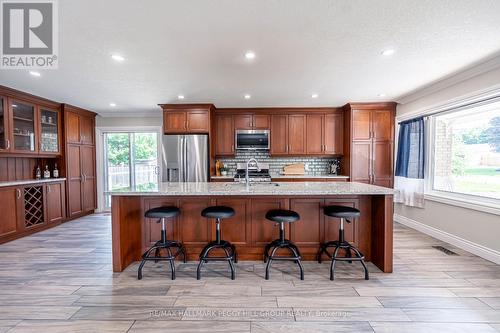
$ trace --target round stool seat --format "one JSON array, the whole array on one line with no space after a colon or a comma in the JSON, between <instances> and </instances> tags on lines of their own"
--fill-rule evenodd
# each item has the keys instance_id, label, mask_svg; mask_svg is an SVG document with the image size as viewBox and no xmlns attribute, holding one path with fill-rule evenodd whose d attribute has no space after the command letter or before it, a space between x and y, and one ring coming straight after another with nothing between
<instances>
[{"instance_id":1,"label":"round stool seat","mask_svg":"<svg viewBox=\"0 0 500 333\"><path fill-rule=\"evenodd\" d=\"M162 207L159 207L150 209L145 212L145 217L150 218L169 218L177 216L180 214L180 210L178 207L172 206L166 206Z\"/></svg>"},{"instance_id":2,"label":"round stool seat","mask_svg":"<svg viewBox=\"0 0 500 333\"><path fill-rule=\"evenodd\" d=\"M276 222L282 223L280 222L290 223L298 221L300 218L299 214L297 212L289 210L281 210L277 209L279 210L271 210L266 213L266 219Z\"/></svg>"},{"instance_id":3,"label":"round stool seat","mask_svg":"<svg viewBox=\"0 0 500 333\"><path fill-rule=\"evenodd\" d=\"M324 207L324 214L331 217L344 218L355 218L360 216L360 212L358 209L350 207L345 206L331 205L333 206L328 206Z\"/></svg>"},{"instance_id":4,"label":"round stool seat","mask_svg":"<svg viewBox=\"0 0 500 333\"><path fill-rule=\"evenodd\" d=\"M233 208L224 206L212 206L204 209L201 213L202 216L208 218L217 218L222 219L229 218L235 215L235 212Z\"/></svg>"}]
</instances>

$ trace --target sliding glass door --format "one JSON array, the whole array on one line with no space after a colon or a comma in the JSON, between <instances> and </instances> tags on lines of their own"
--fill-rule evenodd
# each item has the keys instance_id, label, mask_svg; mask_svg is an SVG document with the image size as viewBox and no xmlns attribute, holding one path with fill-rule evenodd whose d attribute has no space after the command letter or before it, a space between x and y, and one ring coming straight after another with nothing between
<instances>
[{"instance_id":1,"label":"sliding glass door","mask_svg":"<svg viewBox=\"0 0 500 333\"><path fill-rule=\"evenodd\" d=\"M105 208L111 207L111 200L109 192L133 187L137 189L144 189L155 188L159 181L159 168L160 162L158 154L158 146L159 134L156 132L104 132L104 198Z\"/></svg>"}]
</instances>

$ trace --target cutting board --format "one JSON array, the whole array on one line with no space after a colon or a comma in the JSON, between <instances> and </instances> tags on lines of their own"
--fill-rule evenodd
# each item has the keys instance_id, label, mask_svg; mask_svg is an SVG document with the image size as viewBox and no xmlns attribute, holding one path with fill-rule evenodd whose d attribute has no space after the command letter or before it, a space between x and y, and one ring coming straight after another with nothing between
<instances>
[{"instance_id":1,"label":"cutting board","mask_svg":"<svg viewBox=\"0 0 500 333\"><path fill-rule=\"evenodd\" d=\"M305 167L304 163L295 163L297 164L292 164L288 165L283 168L283 174L286 175L304 175L305 173Z\"/></svg>"}]
</instances>

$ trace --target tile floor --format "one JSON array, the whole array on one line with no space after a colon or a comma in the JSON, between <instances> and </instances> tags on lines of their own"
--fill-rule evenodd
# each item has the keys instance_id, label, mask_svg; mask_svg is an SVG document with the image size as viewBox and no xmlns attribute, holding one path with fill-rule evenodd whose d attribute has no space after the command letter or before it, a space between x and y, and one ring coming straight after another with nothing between
<instances>
[{"instance_id":1,"label":"tile floor","mask_svg":"<svg viewBox=\"0 0 500 333\"><path fill-rule=\"evenodd\" d=\"M417 332L500 332L500 266L398 224L395 228L395 265L393 274L383 274L370 263L371 280L363 281L361 268L357 264L339 263L336 282L329 281L328 263L305 262L305 281L299 281L296 266L289 263L277 263L271 273L271 280L264 281L264 265L259 262L240 262L237 266L237 279L231 282L225 264L207 263L201 282L195 279L196 263L178 264L177 280L171 281L165 263L147 263L142 281L136 280L136 263L121 274L113 273L111 267L111 231L109 215L92 215L0 246L0 332L205 332ZM442 245L456 252L459 256L449 256L435 249L432 245Z\"/></svg>"}]
</instances>

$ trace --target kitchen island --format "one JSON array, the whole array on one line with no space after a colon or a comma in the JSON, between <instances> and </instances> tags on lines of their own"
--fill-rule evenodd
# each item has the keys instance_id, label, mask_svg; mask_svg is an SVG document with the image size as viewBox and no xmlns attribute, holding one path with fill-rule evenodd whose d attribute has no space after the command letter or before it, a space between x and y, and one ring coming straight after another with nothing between
<instances>
[{"instance_id":1,"label":"kitchen island","mask_svg":"<svg viewBox=\"0 0 500 333\"><path fill-rule=\"evenodd\" d=\"M366 259L376 265L383 272L392 272L393 260L393 189L353 182L306 182L254 184L248 187L244 184L231 182L227 183L204 182L202 183L160 183L157 188L144 190L131 188L112 193L112 214L113 268L114 272L120 272L133 262L140 260L142 253L160 238L160 224L144 217L144 212L149 209L161 206L178 206L182 215L167 222L168 238L182 241L186 248L189 260L197 260L201 249L215 237L215 222L202 217L200 213L204 208L214 205L232 206L236 213L234 217L221 222L222 238L236 244L239 260L262 260L265 245L278 237L278 228L271 222L265 219L266 211L273 209L290 209L300 213L301 220L286 227L286 236L298 246L304 260L315 260L321 242L338 239L339 220L324 216L323 207L327 205L343 205L358 208L361 212L361 217L345 225L346 239L356 245L365 255Z\"/></svg>"}]
</instances>

